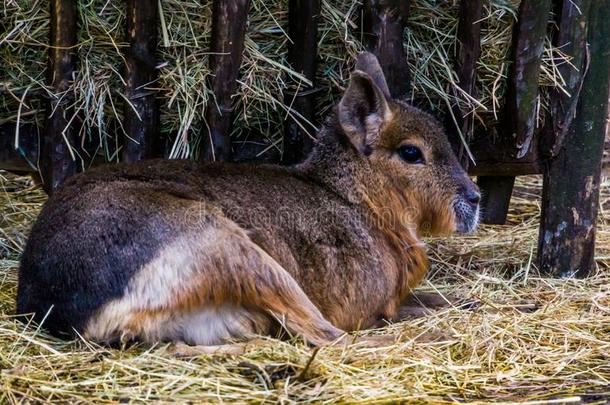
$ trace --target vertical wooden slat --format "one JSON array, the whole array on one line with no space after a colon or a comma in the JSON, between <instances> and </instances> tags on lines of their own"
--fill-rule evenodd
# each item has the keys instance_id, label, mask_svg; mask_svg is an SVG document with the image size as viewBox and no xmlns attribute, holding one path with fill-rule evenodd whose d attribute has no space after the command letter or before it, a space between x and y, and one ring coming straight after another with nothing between
<instances>
[{"instance_id":1,"label":"vertical wooden slat","mask_svg":"<svg viewBox=\"0 0 610 405\"><path fill-rule=\"evenodd\" d=\"M533 139L536 126L537 103L539 92L538 81L552 0L524 0L520 3L518 19L513 31L512 62L509 72L505 109L499 131L501 138L497 149L511 154L513 158L520 159L535 152ZM494 179L483 179L478 180L482 186L482 194L487 196L485 201L494 201L493 205L483 205L484 223L503 223L507 213L495 211L499 209L508 208L513 188L507 186L515 180L502 179L502 187L485 188L485 184L493 185Z\"/></svg>"},{"instance_id":2,"label":"vertical wooden slat","mask_svg":"<svg viewBox=\"0 0 610 405\"><path fill-rule=\"evenodd\" d=\"M384 72L392 97L399 99L407 98L410 88L410 73L406 53L403 46L403 36L410 8L411 0L365 0L363 10L364 14L363 29L367 49L377 56Z\"/></svg>"},{"instance_id":3,"label":"vertical wooden slat","mask_svg":"<svg viewBox=\"0 0 610 405\"><path fill-rule=\"evenodd\" d=\"M289 36L291 40L288 50L288 61L292 69L300 73L311 82L312 86L305 86L301 84L300 89L295 86L291 89L293 93L287 92L285 95L286 103L290 105L292 109L302 117L289 117L285 124L284 140L282 162L286 164L293 164L298 162L308 155L313 145L313 140L310 135L314 134L315 128L309 123L314 123L315 117L315 96L314 92L316 71L317 45L318 17L320 10L320 0L289 0Z\"/></svg>"},{"instance_id":4,"label":"vertical wooden slat","mask_svg":"<svg viewBox=\"0 0 610 405\"><path fill-rule=\"evenodd\" d=\"M126 31L129 44L125 54L126 96L131 105L126 105L124 113L124 126L126 133L123 139L122 161L132 162L147 158L156 157L162 155L162 145L159 135L159 112L155 92L145 88L152 86L157 76L155 54L157 43L157 11L158 0L127 0Z\"/></svg>"},{"instance_id":5,"label":"vertical wooden slat","mask_svg":"<svg viewBox=\"0 0 610 405\"><path fill-rule=\"evenodd\" d=\"M469 0L460 2L459 20L457 36L457 57L455 66L460 88L469 95L476 98L476 75L477 77L476 65L481 52L481 40L480 36L481 30L482 4L482 0ZM457 106L452 110L455 117L460 131L466 142L471 139L474 127L474 115L473 111L464 109ZM467 169L469 164L469 160L466 152L464 143L459 136L455 136L451 139L458 153L458 157L463 166Z\"/></svg>"},{"instance_id":6,"label":"vertical wooden slat","mask_svg":"<svg viewBox=\"0 0 610 405\"><path fill-rule=\"evenodd\" d=\"M250 0L214 0L213 5L211 51L209 66L213 75L211 86L215 99L209 101L206 110L206 120L209 131L202 136L202 151L200 155L200 161L225 161L230 159L231 155L230 132L231 127L232 97L236 93L238 75L244 49L244 44Z\"/></svg>"},{"instance_id":7,"label":"vertical wooden slat","mask_svg":"<svg viewBox=\"0 0 610 405\"><path fill-rule=\"evenodd\" d=\"M561 148L575 114L586 71L587 27L587 21L591 0L566 1L554 0L556 12L560 16L557 20L558 29L554 41L555 45L563 53L570 58L570 63L565 63L558 66L558 70L565 82L564 88L567 93L558 89L549 90L550 104L544 130L541 134L540 147L540 153L543 158L551 158L556 156Z\"/></svg>"},{"instance_id":8,"label":"vertical wooden slat","mask_svg":"<svg viewBox=\"0 0 610 405\"><path fill-rule=\"evenodd\" d=\"M478 176L477 183L481 191L481 203L483 215L483 221L488 224L505 224L515 180L515 176Z\"/></svg>"},{"instance_id":9,"label":"vertical wooden slat","mask_svg":"<svg viewBox=\"0 0 610 405\"><path fill-rule=\"evenodd\" d=\"M73 98L69 90L76 64L77 24L77 3L71 0L50 0L50 22L48 83L54 94L49 102L48 111L42 142L40 162L40 167L45 191L50 194L63 182L77 171L77 165L70 145L75 145L75 133L69 122L72 113L70 108Z\"/></svg>"},{"instance_id":10,"label":"vertical wooden slat","mask_svg":"<svg viewBox=\"0 0 610 405\"><path fill-rule=\"evenodd\" d=\"M519 18L514 35L514 42L512 52L512 63L510 71L506 102L505 123L511 125L504 127L509 131L504 135L515 143L515 153L517 158L521 158L529 152L533 139L536 126L537 104L539 92L539 75L552 0L522 0L519 9Z\"/></svg>"},{"instance_id":11,"label":"vertical wooden slat","mask_svg":"<svg viewBox=\"0 0 610 405\"><path fill-rule=\"evenodd\" d=\"M575 116L570 123L563 143L556 156L546 163L545 168L538 256L540 270L547 274L566 277L588 275L594 266L594 252L599 193L601 162L603 152L610 85L610 0L591 0L587 28L589 66L579 95L574 94L578 99ZM575 6L585 5L586 0L565 0Z\"/></svg>"}]
</instances>

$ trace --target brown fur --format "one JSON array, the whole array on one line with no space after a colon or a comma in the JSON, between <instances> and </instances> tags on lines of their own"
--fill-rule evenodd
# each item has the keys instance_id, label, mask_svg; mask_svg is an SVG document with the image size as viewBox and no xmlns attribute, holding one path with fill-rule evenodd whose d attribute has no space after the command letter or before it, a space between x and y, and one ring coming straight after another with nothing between
<instances>
[{"instance_id":1,"label":"brown fur","mask_svg":"<svg viewBox=\"0 0 610 405\"><path fill-rule=\"evenodd\" d=\"M21 265L18 311L36 313L39 320L51 305L60 310L48 320L51 331L62 332L71 327L93 339L106 342L122 337L150 340L179 340L207 344L257 333L272 333L280 325L316 345L336 340L345 331L371 327L384 319L394 319L409 292L425 277L428 264L421 233L444 233L473 228L479 208L464 199L478 192L455 159L442 129L432 117L406 104L390 99L381 70L371 54L361 57L347 92L320 134L315 149L306 162L295 167L216 165L201 167L186 161L153 161L103 168L73 178L47 203L33 231ZM422 164L409 164L396 152L402 145L417 145L426 161Z\"/></svg>"}]
</instances>

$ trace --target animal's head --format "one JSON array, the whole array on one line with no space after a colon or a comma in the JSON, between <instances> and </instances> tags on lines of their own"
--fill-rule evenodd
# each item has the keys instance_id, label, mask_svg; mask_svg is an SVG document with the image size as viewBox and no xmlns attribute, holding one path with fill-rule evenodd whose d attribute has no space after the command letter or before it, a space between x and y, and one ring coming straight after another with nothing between
<instances>
[{"instance_id":1,"label":"animal's head","mask_svg":"<svg viewBox=\"0 0 610 405\"><path fill-rule=\"evenodd\" d=\"M477 187L462 168L454 154L442 127L432 116L404 103L391 98L385 78L376 57L369 53L363 53L359 57L349 85L338 107L338 119L341 129L352 145L368 162L373 181L381 185L375 192L381 196L370 196L376 205L390 204L376 208L388 212L407 209L408 220L417 227L417 231L434 233L469 232L475 229L478 222L480 193Z\"/></svg>"}]
</instances>

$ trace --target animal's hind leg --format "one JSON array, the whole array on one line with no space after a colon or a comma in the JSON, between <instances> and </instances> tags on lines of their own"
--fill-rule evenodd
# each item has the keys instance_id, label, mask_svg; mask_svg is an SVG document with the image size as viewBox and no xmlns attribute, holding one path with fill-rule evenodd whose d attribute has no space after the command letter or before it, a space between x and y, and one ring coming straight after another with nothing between
<instances>
[{"instance_id":1,"label":"animal's hind leg","mask_svg":"<svg viewBox=\"0 0 610 405\"><path fill-rule=\"evenodd\" d=\"M334 341L345 333L327 321L288 272L248 237L242 229L228 219L216 217L205 225L179 235L142 268L130 282L123 296L109 303L90 320L84 335L98 341L115 339L120 335L153 342L162 340L183 341L193 344L213 345L259 333L268 333L272 320L279 322L290 332L302 336L309 344L322 345Z\"/></svg>"},{"instance_id":2,"label":"animal's hind leg","mask_svg":"<svg viewBox=\"0 0 610 405\"><path fill-rule=\"evenodd\" d=\"M311 301L290 274L284 269L271 257L257 245L252 242L247 236L243 235L240 239L238 246L241 250L243 261L232 266L234 278L231 284L238 287L238 297L246 307L251 306L262 309L270 315L290 332L301 336L309 343L315 345L330 344L345 333L331 324Z\"/></svg>"}]
</instances>

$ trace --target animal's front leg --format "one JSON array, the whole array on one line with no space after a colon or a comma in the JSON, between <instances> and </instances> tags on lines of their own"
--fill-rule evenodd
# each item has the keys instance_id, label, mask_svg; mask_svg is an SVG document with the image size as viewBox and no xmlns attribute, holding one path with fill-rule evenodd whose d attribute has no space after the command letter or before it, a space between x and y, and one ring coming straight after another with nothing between
<instances>
[{"instance_id":1,"label":"animal's front leg","mask_svg":"<svg viewBox=\"0 0 610 405\"><path fill-rule=\"evenodd\" d=\"M392 320L396 322L400 321L413 319L431 315L441 310L457 306L459 306L459 300L452 296L446 295L436 292L413 292L403 301L398 309L396 316Z\"/></svg>"},{"instance_id":2,"label":"animal's front leg","mask_svg":"<svg viewBox=\"0 0 610 405\"><path fill-rule=\"evenodd\" d=\"M479 301L462 298L452 295L446 295L439 292L414 292L402 302L393 321L399 321L413 319L432 315L440 311L451 308L455 308L465 310L471 310L477 307L480 303Z\"/></svg>"}]
</instances>

